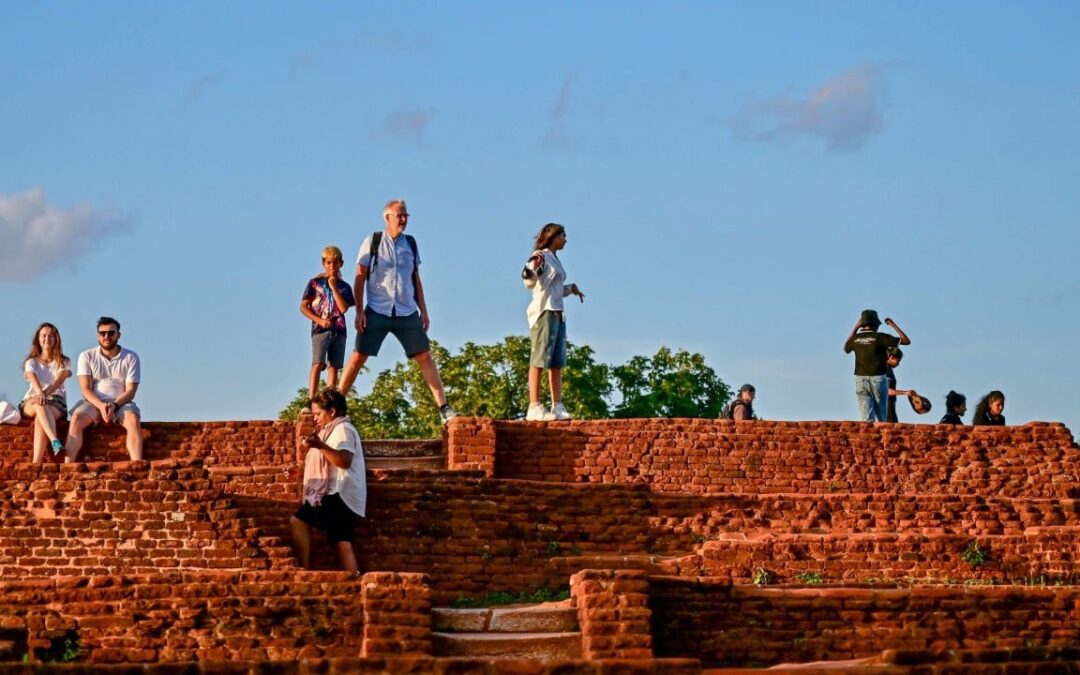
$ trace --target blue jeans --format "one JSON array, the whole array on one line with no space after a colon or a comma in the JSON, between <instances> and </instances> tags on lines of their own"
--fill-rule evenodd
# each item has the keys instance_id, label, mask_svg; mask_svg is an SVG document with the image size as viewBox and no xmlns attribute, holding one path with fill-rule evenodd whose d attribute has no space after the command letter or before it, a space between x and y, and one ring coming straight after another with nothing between
<instances>
[{"instance_id":1,"label":"blue jeans","mask_svg":"<svg viewBox=\"0 0 1080 675\"><path fill-rule=\"evenodd\" d=\"M859 410L859 420L864 421L878 421L883 422L887 420L888 389L887 378L885 374L876 376L855 376L855 389Z\"/></svg>"}]
</instances>

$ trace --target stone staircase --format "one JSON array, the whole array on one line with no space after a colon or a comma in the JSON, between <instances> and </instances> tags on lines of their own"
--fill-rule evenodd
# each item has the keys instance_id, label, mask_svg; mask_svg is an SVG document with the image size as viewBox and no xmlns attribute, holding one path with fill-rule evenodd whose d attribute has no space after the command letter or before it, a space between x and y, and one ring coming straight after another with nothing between
<instances>
[{"instance_id":1,"label":"stone staircase","mask_svg":"<svg viewBox=\"0 0 1080 675\"><path fill-rule=\"evenodd\" d=\"M562 661L581 658L582 638L578 625L577 613L570 600L559 602L491 608L462 609L450 608L434 608L432 614L433 625L432 644L435 656L458 657L482 657L496 659L529 659L545 661Z\"/></svg>"}]
</instances>

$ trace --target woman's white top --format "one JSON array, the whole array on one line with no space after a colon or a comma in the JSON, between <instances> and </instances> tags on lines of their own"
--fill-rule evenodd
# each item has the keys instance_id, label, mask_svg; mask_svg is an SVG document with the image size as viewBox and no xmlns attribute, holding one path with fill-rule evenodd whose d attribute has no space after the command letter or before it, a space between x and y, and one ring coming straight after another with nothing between
<instances>
[{"instance_id":1,"label":"woman's white top","mask_svg":"<svg viewBox=\"0 0 1080 675\"><path fill-rule=\"evenodd\" d=\"M566 284L566 273L557 256L547 249L533 253L542 253L544 257L544 269L540 274L531 276L523 280L525 287L532 290L532 299L527 309L527 315L530 328L535 324L544 311L562 311L564 307L563 298L570 294L570 284Z\"/></svg>"},{"instance_id":2,"label":"woman's white top","mask_svg":"<svg viewBox=\"0 0 1080 675\"><path fill-rule=\"evenodd\" d=\"M346 470L332 465L332 482L327 494L340 494L342 500L357 516L365 516L366 506L366 470L360 435L351 423L345 422L337 426L330 434L326 441L327 445L337 450L345 450L352 454L351 466Z\"/></svg>"},{"instance_id":3,"label":"woman's white top","mask_svg":"<svg viewBox=\"0 0 1080 675\"><path fill-rule=\"evenodd\" d=\"M61 364L56 362L45 363L33 358L28 358L24 364L24 373L35 373L43 390L53 384L65 370L70 374L70 363ZM66 401L66 387L62 384L50 395L62 397ZM32 383L23 398L25 400L35 394Z\"/></svg>"}]
</instances>

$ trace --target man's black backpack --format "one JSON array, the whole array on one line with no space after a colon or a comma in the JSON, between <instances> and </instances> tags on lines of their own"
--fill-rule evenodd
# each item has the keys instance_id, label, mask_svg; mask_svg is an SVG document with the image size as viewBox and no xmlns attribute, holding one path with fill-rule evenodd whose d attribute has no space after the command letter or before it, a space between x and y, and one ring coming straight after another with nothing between
<instances>
[{"instance_id":1,"label":"man's black backpack","mask_svg":"<svg viewBox=\"0 0 1080 675\"><path fill-rule=\"evenodd\" d=\"M383 234L383 232L374 232L371 238L371 242L369 252L369 266L368 277L370 278L378 259L378 252ZM415 239L410 235L406 234L404 235L412 253L414 262L413 271L415 277L418 265L418 249Z\"/></svg>"},{"instance_id":2,"label":"man's black backpack","mask_svg":"<svg viewBox=\"0 0 1080 675\"><path fill-rule=\"evenodd\" d=\"M751 404L741 398L741 396L737 396L734 400L729 403L724 409L721 415L721 419L734 420L735 418L735 407L742 405L747 406L751 419L753 415Z\"/></svg>"}]
</instances>

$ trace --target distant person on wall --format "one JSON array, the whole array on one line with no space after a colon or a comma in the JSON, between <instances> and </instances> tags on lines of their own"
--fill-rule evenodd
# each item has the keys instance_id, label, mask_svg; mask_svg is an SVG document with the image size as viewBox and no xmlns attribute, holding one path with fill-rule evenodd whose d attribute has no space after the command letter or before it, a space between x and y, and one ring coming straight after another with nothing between
<instances>
[{"instance_id":1,"label":"distant person on wall","mask_svg":"<svg viewBox=\"0 0 1080 675\"><path fill-rule=\"evenodd\" d=\"M962 417L966 412L966 397L962 394L950 390L946 397L946 412L940 420L939 424L964 425Z\"/></svg>"},{"instance_id":2,"label":"distant person on wall","mask_svg":"<svg viewBox=\"0 0 1080 675\"><path fill-rule=\"evenodd\" d=\"M415 239L404 233L409 219L405 200L392 200L384 208L385 231L374 233L363 241L359 251L355 273L354 292L357 308L363 307L366 293L368 305L356 313L355 326L357 333L354 349L346 365L339 388L343 394L347 394L361 368L369 357L376 356L387 334L393 334L402 346L407 357L415 360L438 405L440 417L444 423L457 415L447 401L438 369L431 356L427 332L430 322L419 272L420 259Z\"/></svg>"},{"instance_id":3,"label":"distant person on wall","mask_svg":"<svg viewBox=\"0 0 1080 675\"><path fill-rule=\"evenodd\" d=\"M734 400L726 406L722 418L732 420L754 420L753 402L756 397L756 390L752 384L744 384L740 388Z\"/></svg>"},{"instance_id":4,"label":"distant person on wall","mask_svg":"<svg viewBox=\"0 0 1080 675\"><path fill-rule=\"evenodd\" d=\"M985 395L977 404L973 416L972 424L975 426L1002 426L1006 425L1005 419L1002 413L1005 405L1005 399L1004 394L1000 391L994 390Z\"/></svg>"},{"instance_id":5,"label":"distant person on wall","mask_svg":"<svg viewBox=\"0 0 1080 675\"><path fill-rule=\"evenodd\" d=\"M322 253L323 273L311 279L306 285L300 305L300 312L311 321L312 364L309 376L309 401L313 399L318 389L322 370L327 369L327 387L336 389L338 374L343 366L347 343L347 329L345 317L347 310L355 304L351 286L340 277L343 260L342 252L336 246L327 246Z\"/></svg>"},{"instance_id":6,"label":"distant person on wall","mask_svg":"<svg viewBox=\"0 0 1080 675\"><path fill-rule=\"evenodd\" d=\"M564 226L556 223L547 223L536 236L533 251L522 272L524 286L532 291L532 299L526 311L530 327L531 348L528 387L530 404L526 416L528 421L561 420L573 419L562 403L562 371L566 363L566 325L563 299L569 295L577 295L582 303L585 297L576 284L567 284L565 271L557 255L566 245L567 239ZM543 369L547 369L552 405L550 412L540 400L540 382Z\"/></svg>"},{"instance_id":7,"label":"distant person on wall","mask_svg":"<svg viewBox=\"0 0 1080 675\"><path fill-rule=\"evenodd\" d=\"M888 394L887 421L891 423L897 423L898 421L896 406L897 395L905 395L912 399L920 396L915 390L903 390L897 389L897 379L893 370L899 366L903 358L903 351L898 347L894 347L889 353L886 363L886 377L888 385Z\"/></svg>"},{"instance_id":8,"label":"distant person on wall","mask_svg":"<svg viewBox=\"0 0 1080 675\"><path fill-rule=\"evenodd\" d=\"M348 572L357 573L358 565L352 545L357 518L365 515L367 495L365 465L359 433L346 417L346 398L335 389L323 389L313 398L312 409L318 431L303 441L308 449L305 460L301 504L290 520L294 544L302 567L310 569L310 527L326 532L330 542L335 545L343 568Z\"/></svg>"},{"instance_id":9,"label":"distant person on wall","mask_svg":"<svg viewBox=\"0 0 1080 675\"><path fill-rule=\"evenodd\" d=\"M66 446L66 462L76 461L83 444L85 429L100 423L120 423L127 431L126 446L130 460L142 460L143 448L140 410L133 401L141 379L140 359L136 353L120 346L120 323L111 317L101 317L97 324L98 346L80 353L76 372L83 398L73 407Z\"/></svg>"},{"instance_id":10,"label":"distant person on wall","mask_svg":"<svg viewBox=\"0 0 1080 675\"><path fill-rule=\"evenodd\" d=\"M23 363L24 378L29 382L29 388L18 407L23 417L35 420L32 459L34 463L43 462L47 448L55 455L63 453L65 449L57 434L57 421L65 419L68 415L65 381L71 374L70 360L63 352L60 335L55 325L46 322L41 324L35 332L29 352Z\"/></svg>"},{"instance_id":11,"label":"distant person on wall","mask_svg":"<svg viewBox=\"0 0 1080 675\"><path fill-rule=\"evenodd\" d=\"M887 318L886 323L898 333L899 337L878 332L881 323L875 310L862 311L860 318L845 342L844 349L845 353L855 352L855 387L859 411L860 420L883 422L887 420L888 399L887 362L889 350L901 345L908 345L912 342L892 319Z\"/></svg>"}]
</instances>

